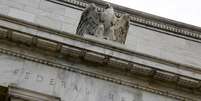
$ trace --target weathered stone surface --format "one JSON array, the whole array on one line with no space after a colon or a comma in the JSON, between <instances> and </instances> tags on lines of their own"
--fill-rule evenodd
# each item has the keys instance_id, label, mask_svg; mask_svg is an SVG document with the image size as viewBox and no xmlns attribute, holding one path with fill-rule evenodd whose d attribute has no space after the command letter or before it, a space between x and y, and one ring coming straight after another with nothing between
<instances>
[{"instance_id":1,"label":"weathered stone surface","mask_svg":"<svg viewBox=\"0 0 201 101\"><path fill-rule=\"evenodd\" d=\"M41 9L37 8L34 8L29 6L25 6L23 10L23 11L34 14L34 15L41 16L46 16L50 15L50 13Z\"/></svg>"},{"instance_id":2,"label":"weathered stone surface","mask_svg":"<svg viewBox=\"0 0 201 101\"><path fill-rule=\"evenodd\" d=\"M0 0L0 4L3 5L8 6L12 8L18 9L22 9L26 6L25 5L17 2L19 0Z\"/></svg>"},{"instance_id":3,"label":"weathered stone surface","mask_svg":"<svg viewBox=\"0 0 201 101\"><path fill-rule=\"evenodd\" d=\"M45 38L58 42L60 42L67 45L79 47L79 48L88 50L96 52L101 54L108 55L119 58L124 60L131 61L137 63L144 64L148 66L155 67L159 69L171 72L178 73L182 72L186 72L184 75L191 77L200 79L201 77L198 70L198 73L193 73L193 71L185 70L186 66L184 65L183 65L179 68L178 69L178 64L171 63L169 64L164 64L163 60L158 59L160 60L157 61L154 57L153 59L145 55L145 57L134 54L126 54L124 53L128 47L124 46L126 45L117 44L119 43L114 44L114 42L97 38L92 36L88 38L89 39L85 41L81 42L76 39L74 40L75 39L66 38L69 37L75 37L71 35L66 35L68 36L66 37L58 36L56 31L55 34L52 34L47 32L35 30L32 30L32 28L26 27L16 24L10 23L11 22L1 21L0 19L0 24L4 25L6 27L17 30L32 34L32 35L36 36L35 35L40 37ZM114 50L109 48L112 46L118 47L124 49L124 51L119 51L121 52L115 51L116 47ZM107 47L99 47L100 44L96 43L98 44L97 46L95 45L94 44L95 41L100 42L100 43L105 45ZM170 53L172 52L167 52L162 54L175 57L174 54L172 56ZM16 40L15 35L13 36L13 40ZM29 42L26 43L31 43L31 40L28 39ZM90 40L94 40L91 44L91 41L88 41ZM200 69L196 67L195 70ZM18 41L21 38L17 38ZM25 35L21 35L22 37ZM186 58L181 58L184 59ZM109 45L109 47L107 46ZM67 51L66 53L68 53ZM78 53L77 55L79 55ZM170 55L168 55L169 53ZM169 63L168 61L167 63Z\"/></svg>"},{"instance_id":4,"label":"weathered stone surface","mask_svg":"<svg viewBox=\"0 0 201 101\"><path fill-rule=\"evenodd\" d=\"M76 26L68 23L63 23L62 25L62 29L60 30L67 32L71 34L75 34L76 32L76 27L73 26Z\"/></svg>"},{"instance_id":5,"label":"weathered stone surface","mask_svg":"<svg viewBox=\"0 0 201 101\"><path fill-rule=\"evenodd\" d=\"M13 1L18 3L21 4L22 4L29 7L38 8L41 0L11 0L13 3Z\"/></svg>"},{"instance_id":6,"label":"weathered stone surface","mask_svg":"<svg viewBox=\"0 0 201 101\"><path fill-rule=\"evenodd\" d=\"M59 20L57 20L50 18L46 16L37 16L35 21L37 22L35 23L45 26L47 26L54 29L61 30L62 24Z\"/></svg>"},{"instance_id":7,"label":"weathered stone surface","mask_svg":"<svg viewBox=\"0 0 201 101\"><path fill-rule=\"evenodd\" d=\"M200 43L173 36L169 35L168 35L163 32L156 31L141 27L137 26L130 26L127 40L125 45L130 49L147 54L159 57L165 59L173 61L184 64L200 67L201 65L199 61L201 61L200 56L197 54L200 54ZM171 34L170 31L169 34Z\"/></svg>"},{"instance_id":8,"label":"weathered stone surface","mask_svg":"<svg viewBox=\"0 0 201 101\"><path fill-rule=\"evenodd\" d=\"M137 23L132 23L129 28L128 37L126 41L126 45L122 45L100 39L92 38L90 40L86 38L86 42L81 39L82 41L73 40L67 37L76 37L72 36L62 37L56 34L51 34L46 32L35 30L30 27L23 27L17 24L1 20L0 21L0 25L6 27L14 29L43 37L63 43L92 51L95 51L104 54L125 59L149 66L157 67L159 69L180 74L194 78L201 78L200 72L191 70L190 66L196 67L196 70L200 68L201 64L200 51L201 47L200 42L198 42L179 37L175 37L173 33L150 27L139 24L135 25ZM141 101L176 101L176 100L159 95L123 86L98 79L71 72L61 69L49 67L49 66L17 58L12 56L8 56L4 54L0 54L0 66L2 67L0 71L0 85L8 86L11 83L17 84L17 86L23 87L45 93L61 97L65 100L74 100L99 101L113 99L118 101L123 100L128 101L132 100ZM74 34L81 15L81 10L73 8L66 6L56 4L44 0L40 0L40 7L36 5L30 6L29 1L5 0L0 0L0 13L6 15L45 26ZM135 51L146 54L159 57L160 58L170 60L177 63L182 64L182 66L178 65L167 64L162 61L148 58L145 56L126 55L127 49L130 51ZM92 60L98 55L90 54L86 54L85 59ZM18 37L16 33L14 32L12 37L16 38L11 41L21 40L22 36ZM26 36L22 42L31 44L31 35L28 39ZM100 44L96 45L96 41L110 48L103 47L99 47ZM94 60L98 62L105 58L100 55L100 59ZM19 49L18 51L25 55L25 50ZM78 53L74 51L74 55L80 56L80 49ZM111 59L116 66L118 61ZM43 47L50 47L46 43ZM183 68L186 64L190 68ZM63 50L67 55L69 51ZM32 54L32 50L30 50L29 54ZM67 64L65 60L61 60L66 64ZM52 45L55 49L56 44ZM37 4L39 0L35 0ZM123 48L123 52L119 50ZM39 57L37 54L33 56ZM29 85L37 85L33 87ZM101 25L100 28L105 27ZM8 44L6 48L10 47ZM55 61L60 61L56 59Z\"/></svg>"},{"instance_id":9,"label":"weathered stone surface","mask_svg":"<svg viewBox=\"0 0 201 101\"><path fill-rule=\"evenodd\" d=\"M50 2L45 0L41 0L40 6L39 9L44 10L44 11L56 14L63 15L65 14L65 6L59 5L55 3Z\"/></svg>"},{"instance_id":10,"label":"weathered stone surface","mask_svg":"<svg viewBox=\"0 0 201 101\"><path fill-rule=\"evenodd\" d=\"M8 15L9 9L9 7L4 5L0 5L0 14Z\"/></svg>"},{"instance_id":11,"label":"weathered stone surface","mask_svg":"<svg viewBox=\"0 0 201 101\"><path fill-rule=\"evenodd\" d=\"M82 11L68 7L65 7L65 16L71 17L71 18L76 20L78 23L81 16L82 12Z\"/></svg>"},{"instance_id":12,"label":"weathered stone surface","mask_svg":"<svg viewBox=\"0 0 201 101\"><path fill-rule=\"evenodd\" d=\"M16 9L11 8L9 11L8 15L13 17L21 19L26 21L33 22L34 22L35 17L36 16L30 13L26 12Z\"/></svg>"},{"instance_id":13,"label":"weathered stone surface","mask_svg":"<svg viewBox=\"0 0 201 101\"><path fill-rule=\"evenodd\" d=\"M60 5L44 0L19 0L21 1L15 0L0 0L0 13L6 15L7 15L23 20L31 22L52 28L65 31L70 33L74 34L75 32L76 27L79 22L80 17L81 15L81 11L76 9L74 9L64 6ZM66 28L68 29L65 29Z\"/></svg>"},{"instance_id":14,"label":"weathered stone surface","mask_svg":"<svg viewBox=\"0 0 201 101\"><path fill-rule=\"evenodd\" d=\"M71 72L61 69L49 67L45 65L36 63L13 57L12 57L5 55L1 55L0 58L0 62L1 66L6 67L8 68L1 68L0 75L0 84L7 85L11 84L16 86L19 87L23 87L23 88L47 94L60 97L62 101L84 101L82 100L91 101L104 101L102 100L109 101L163 101L178 101L173 99L143 91L124 86L122 86L102 80L97 79L89 77L79 74ZM30 86L30 85L34 85L35 86Z\"/></svg>"}]
</instances>

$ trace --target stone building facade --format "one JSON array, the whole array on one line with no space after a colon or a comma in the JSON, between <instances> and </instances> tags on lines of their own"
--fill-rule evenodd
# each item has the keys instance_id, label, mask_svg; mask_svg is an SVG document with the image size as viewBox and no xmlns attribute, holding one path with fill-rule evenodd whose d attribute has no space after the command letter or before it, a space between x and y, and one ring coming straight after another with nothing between
<instances>
[{"instance_id":1,"label":"stone building facade","mask_svg":"<svg viewBox=\"0 0 201 101\"><path fill-rule=\"evenodd\" d=\"M110 4L114 7L116 16L126 13L130 14L130 25L125 43L123 44L90 36L83 37L75 34L82 12L90 3L95 3L100 9L105 6L105 2L97 0L83 0L79 1L75 0L0 0L0 100L3 101L201 101L201 28L164 18L127 8L118 5Z\"/></svg>"}]
</instances>

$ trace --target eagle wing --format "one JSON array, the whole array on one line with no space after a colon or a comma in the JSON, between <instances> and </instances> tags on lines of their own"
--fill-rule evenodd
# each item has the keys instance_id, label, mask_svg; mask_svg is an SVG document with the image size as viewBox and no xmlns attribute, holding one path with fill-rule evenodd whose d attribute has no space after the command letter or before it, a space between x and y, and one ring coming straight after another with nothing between
<instances>
[{"instance_id":1,"label":"eagle wing","mask_svg":"<svg viewBox=\"0 0 201 101\"><path fill-rule=\"evenodd\" d=\"M83 12L81 16L81 18L76 31L76 34L83 36L84 34L88 34L92 35L94 34L97 27L98 27L100 16L99 12L97 12L96 6L94 4L90 4Z\"/></svg>"},{"instance_id":2,"label":"eagle wing","mask_svg":"<svg viewBox=\"0 0 201 101\"><path fill-rule=\"evenodd\" d=\"M118 17L115 23L114 27L113 31L114 30L115 41L119 42L123 44L125 43L128 31L129 27L129 15L125 14L127 15L122 15L119 19Z\"/></svg>"}]
</instances>

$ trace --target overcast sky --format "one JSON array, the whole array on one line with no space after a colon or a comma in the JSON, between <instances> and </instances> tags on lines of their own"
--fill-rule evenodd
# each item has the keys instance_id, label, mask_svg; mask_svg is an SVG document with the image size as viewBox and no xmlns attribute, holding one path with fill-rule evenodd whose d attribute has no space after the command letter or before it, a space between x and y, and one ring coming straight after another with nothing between
<instances>
[{"instance_id":1,"label":"overcast sky","mask_svg":"<svg viewBox=\"0 0 201 101\"><path fill-rule=\"evenodd\" d=\"M201 0L104 0L110 2L124 6L149 13L167 18L190 24L201 27Z\"/></svg>"}]
</instances>

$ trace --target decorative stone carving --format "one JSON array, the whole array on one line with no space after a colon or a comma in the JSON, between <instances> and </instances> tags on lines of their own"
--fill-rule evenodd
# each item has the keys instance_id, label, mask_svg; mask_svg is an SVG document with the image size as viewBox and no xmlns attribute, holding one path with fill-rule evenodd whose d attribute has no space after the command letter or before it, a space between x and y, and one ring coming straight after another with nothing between
<instances>
[{"instance_id":1,"label":"decorative stone carving","mask_svg":"<svg viewBox=\"0 0 201 101\"><path fill-rule=\"evenodd\" d=\"M105 11L98 11L96 5L94 4L90 4L83 12L79 23L77 29L76 34L83 36L86 34L92 35L97 37L118 42L123 44L124 43L125 43L128 30L129 26L129 19L130 19L128 14L123 15L120 17L116 17L114 11L113 7L109 4L107 4L107 7L103 10Z\"/></svg>"}]
</instances>

